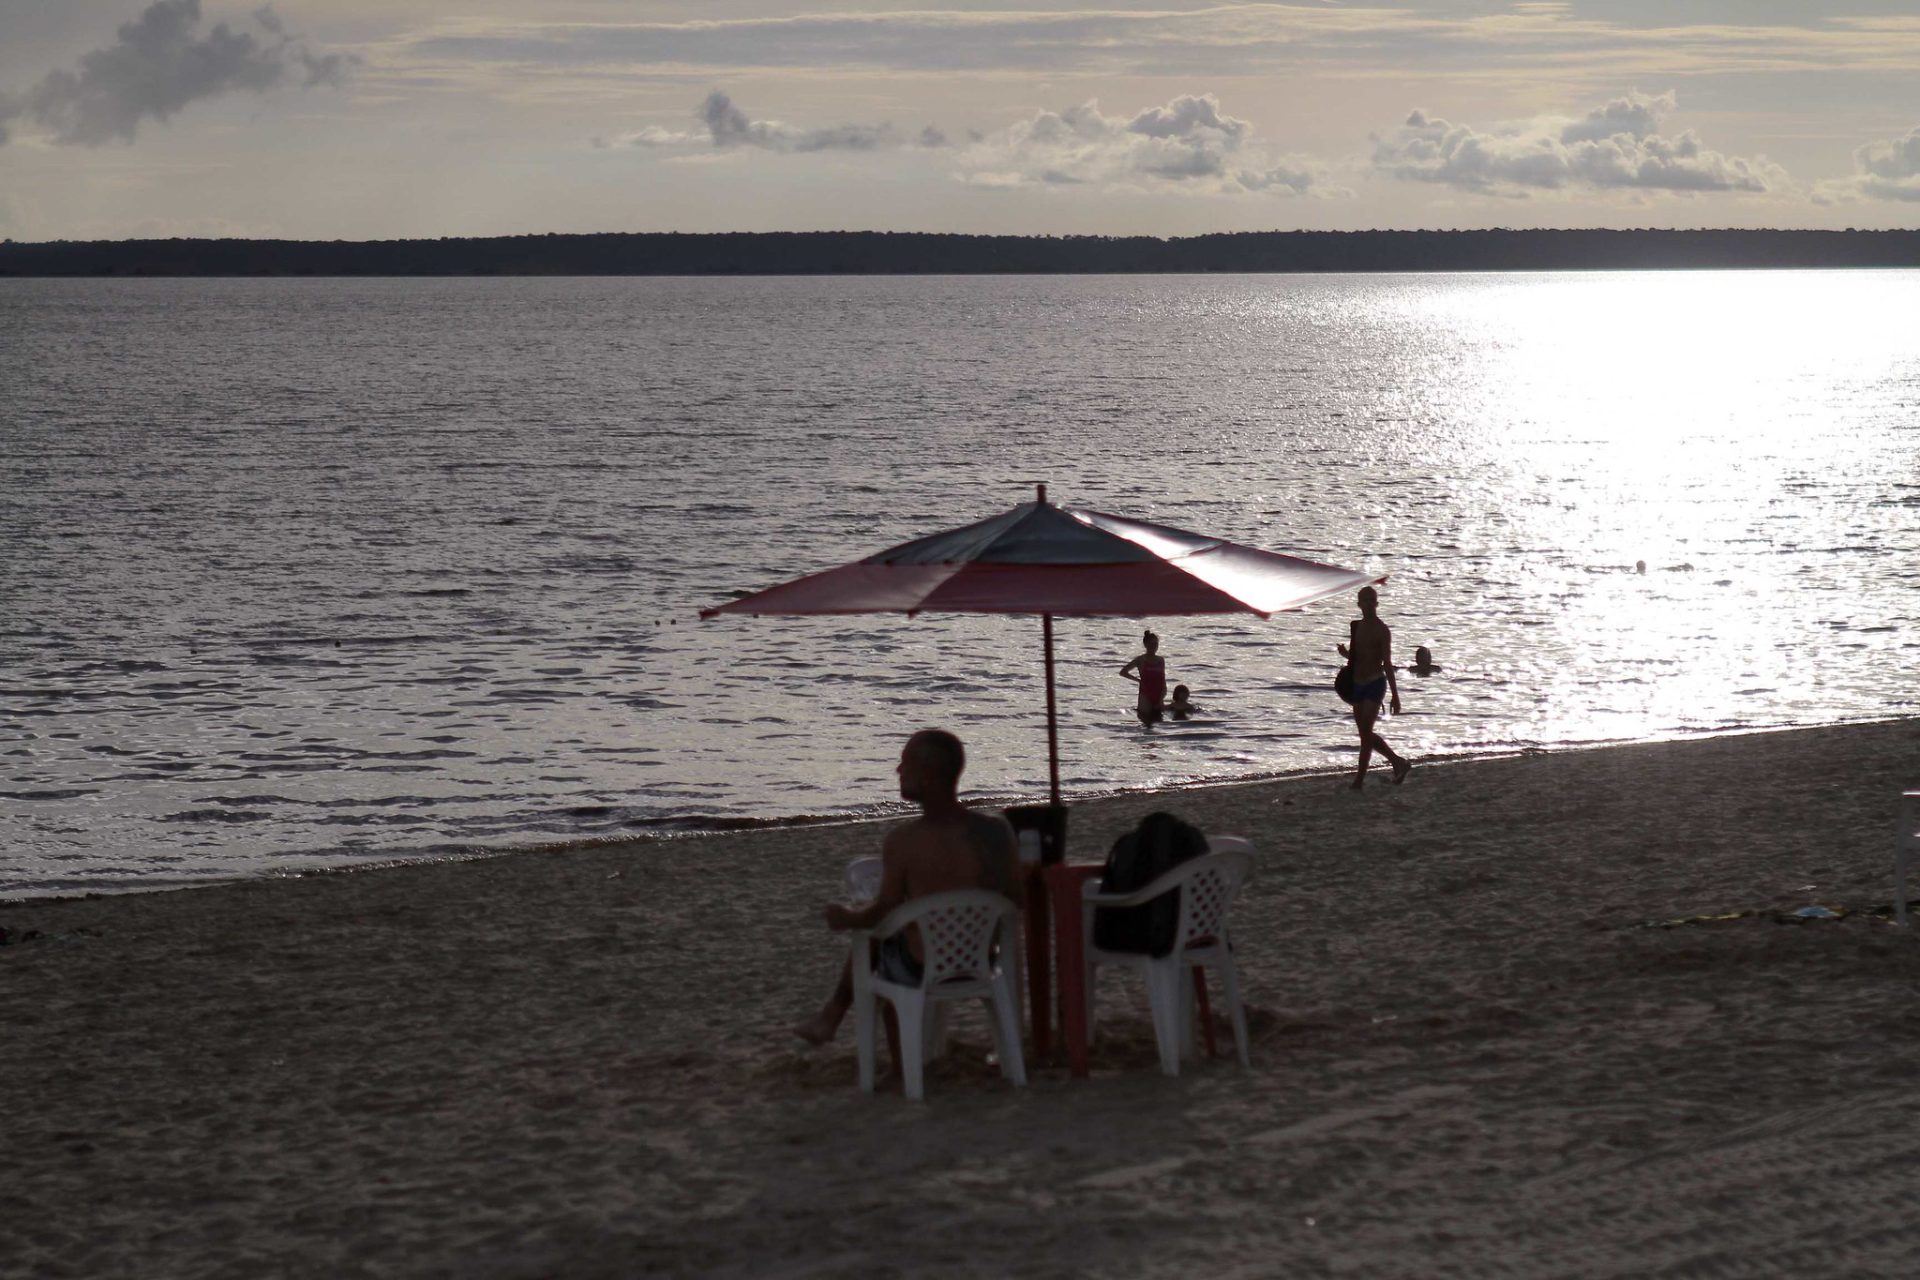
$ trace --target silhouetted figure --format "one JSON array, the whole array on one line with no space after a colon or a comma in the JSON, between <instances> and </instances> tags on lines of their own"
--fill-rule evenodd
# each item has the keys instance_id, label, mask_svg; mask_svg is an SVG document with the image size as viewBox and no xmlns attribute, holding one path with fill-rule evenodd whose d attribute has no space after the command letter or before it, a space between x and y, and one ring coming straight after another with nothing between
<instances>
[{"instance_id":1,"label":"silhouetted figure","mask_svg":"<svg viewBox=\"0 0 1920 1280\"><path fill-rule=\"evenodd\" d=\"M1370 586L1361 589L1357 598L1363 617L1350 623L1350 645L1335 647L1351 666L1354 689L1353 714L1360 741L1358 769L1352 787L1362 789L1373 753L1377 751L1391 764L1395 784L1402 782L1412 766L1410 762L1393 752L1385 740L1373 730L1384 698L1391 693L1390 711L1397 716L1401 709L1392 661L1390 628L1377 617L1377 592Z\"/></svg>"},{"instance_id":2,"label":"silhouetted figure","mask_svg":"<svg viewBox=\"0 0 1920 1280\"><path fill-rule=\"evenodd\" d=\"M827 926L835 931L872 928L903 903L932 893L979 888L998 893L1023 906L1025 897L1011 826L999 815L968 810L957 798L958 783L965 766L965 750L955 734L930 728L914 734L904 746L897 768L901 796L920 805L922 816L889 832L883 843L881 883L875 900L856 909L832 903L824 911ZM918 926L879 942L878 970L885 979L911 985L920 982L924 953ZM853 1001L850 960L832 994L817 1014L791 1029L813 1045L831 1040ZM900 1062L892 1013L888 1010L888 1034L896 1066Z\"/></svg>"},{"instance_id":3,"label":"silhouetted figure","mask_svg":"<svg viewBox=\"0 0 1920 1280\"><path fill-rule=\"evenodd\" d=\"M1120 670L1120 676L1139 685L1136 712L1143 724L1152 724L1163 719L1163 705L1166 695L1166 675L1164 659L1158 656L1159 637L1149 629L1143 635L1144 652L1129 660Z\"/></svg>"},{"instance_id":4,"label":"silhouetted figure","mask_svg":"<svg viewBox=\"0 0 1920 1280\"><path fill-rule=\"evenodd\" d=\"M1433 661L1431 652L1426 646L1418 646L1415 651L1414 661L1410 669L1413 674L1423 677L1444 669Z\"/></svg>"}]
</instances>

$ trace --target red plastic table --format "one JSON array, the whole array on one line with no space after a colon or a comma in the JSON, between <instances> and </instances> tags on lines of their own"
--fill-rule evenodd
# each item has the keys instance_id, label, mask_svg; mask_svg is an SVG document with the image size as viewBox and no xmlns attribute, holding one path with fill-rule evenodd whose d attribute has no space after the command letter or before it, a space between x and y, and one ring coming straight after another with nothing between
<instances>
[{"instance_id":1,"label":"red plastic table","mask_svg":"<svg viewBox=\"0 0 1920 1280\"><path fill-rule=\"evenodd\" d=\"M1063 1044L1072 1078L1086 1078L1089 1073L1086 1007L1082 897L1084 883L1102 873L1102 863L1077 864L1064 862L1045 869L1046 898L1050 899L1054 950L1053 960L1059 971L1059 1014ZM1046 1006L1036 1005L1036 1028Z\"/></svg>"},{"instance_id":2,"label":"red plastic table","mask_svg":"<svg viewBox=\"0 0 1920 1280\"><path fill-rule=\"evenodd\" d=\"M1043 1058L1051 1052L1050 965L1058 970L1058 1010L1063 1046L1072 1078L1085 1078L1089 1076L1089 1043L1085 981L1085 944L1082 908L1083 885L1103 872L1103 864L1062 862L1029 877L1026 920L1029 993L1035 1058ZM1204 975L1197 967L1193 973L1201 1023L1209 1056L1217 1053ZM1047 947L1050 923L1053 946Z\"/></svg>"}]
</instances>

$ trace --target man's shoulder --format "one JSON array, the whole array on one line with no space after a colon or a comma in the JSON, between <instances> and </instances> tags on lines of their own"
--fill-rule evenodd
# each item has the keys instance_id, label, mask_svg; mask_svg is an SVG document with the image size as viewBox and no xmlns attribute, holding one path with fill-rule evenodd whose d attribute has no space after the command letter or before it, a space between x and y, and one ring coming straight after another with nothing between
<instances>
[{"instance_id":1,"label":"man's shoulder","mask_svg":"<svg viewBox=\"0 0 1920 1280\"><path fill-rule=\"evenodd\" d=\"M966 812L966 821L969 832L974 838L998 847L1009 845L1013 842L1013 831L1010 823L1004 815L995 812L970 808Z\"/></svg>"},{"instance_id":2,"label":"man's shoulder","mask_svg":"<svg viewBox=\"0 0 1920 1280\"><path fill-rule=\"evenodd\" d=\"M916 846L924 841L928 825L924 816L915 816L897 824L888 830L883 839L883 852L905 851Z\"/></svg>"}]
</instances>

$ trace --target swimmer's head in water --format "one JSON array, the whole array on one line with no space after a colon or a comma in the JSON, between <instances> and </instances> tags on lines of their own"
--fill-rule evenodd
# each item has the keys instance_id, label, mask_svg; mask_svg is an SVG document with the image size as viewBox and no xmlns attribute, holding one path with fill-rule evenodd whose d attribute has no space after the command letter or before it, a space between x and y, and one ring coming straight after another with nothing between
<instances>
[{"instance_id":1,"label":"swimmer's head in water","mask_svg":"<svg viewBox=\"0 0 1920 1280\"><path fill-rule=\"evenodd\" d=\"M1175 702L1184 702L1188 700L1190 695L1188 687L1183 684L1179 684L1174 687L1172 697Z\"/></svg>"},{"instance_id":2,"label":"swimmer's head in water","mask_svg":"<svg viewBox=\"0 0 1920 1280\"><path fill-rule=\"evenodd\" d=\"M1415 664L1422 667L1431 665L1432 657L1430 650L1423 645L1415 649Z\"/></svg>"}]
</instances>

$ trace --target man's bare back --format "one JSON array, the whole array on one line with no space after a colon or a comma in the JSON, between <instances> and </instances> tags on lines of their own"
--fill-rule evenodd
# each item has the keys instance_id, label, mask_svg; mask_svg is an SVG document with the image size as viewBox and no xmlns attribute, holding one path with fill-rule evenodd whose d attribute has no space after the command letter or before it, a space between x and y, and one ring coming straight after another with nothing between
<instances>
[{"instance_id":1,"label":"man's bare back","mask_svg":"<svg viewBox=\"0 0 1920 1280\"><path fill-rule=\"evenodd\" d=\"M1391 656L1391 632L1389 627L1376 616L1353 621L1351 630L1350 659L1355 686L1362 686L1385 675Z\"/></svg>"},{"instance_id":2,"label":"man's bare back","mask_svg":"<svg viewBox=\"0 0 1920 1280\"><path fill-rule=\"evenodd\" d=\"M918 818L889 833L882 847L882 882L872 910L880 919L902 903L935 893L982 888L1006 896L1017 905L1024 905L1024 886L1019 878L1012 829L1003 817L963 809L957 816ZM925 958L916 935L909 941L916 959Z\"/></svg>"}]
</instances>

